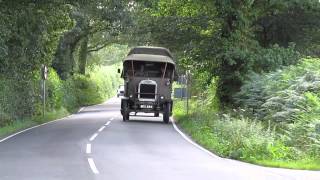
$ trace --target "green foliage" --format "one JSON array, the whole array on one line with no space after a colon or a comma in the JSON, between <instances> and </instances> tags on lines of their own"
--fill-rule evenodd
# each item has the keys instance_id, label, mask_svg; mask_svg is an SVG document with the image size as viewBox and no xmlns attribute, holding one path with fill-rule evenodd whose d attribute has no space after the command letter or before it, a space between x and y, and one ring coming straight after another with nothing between
<instances>
[{"instance_id":1,"label":"green foliage","mask_svg":"<svg viewBox=\"0 0 320 180\"><path fill-rule=\"evenodd\" d=\"M64 81L63 82L62 87L62 91L64 95L62 96L64 97L63 100L64 107L70 112L72 112L76 110L80 105L79 105L76 93L77 89L76 90L75 81L71 78Z\"/></svg>"},{"instance_id":2,"label":"green foliage","mask_svg":"<svg viewBox=\"0 0 320 180\"><path fill-rule=\"evenodd\" d=\"M174 116L179 120L180 125L190 134L192 138L205 147L221 156L269 166L284 167L303 169L319 169L320 165L317 157L320 157L320 123L319 119L320 113L320 63L319 59L313 58L307 58L301 60L298 64L285 67L279 70L261 74L251 73L239 92L233 97L240 107L229 112L225 109L224 113L219 114L214 107L210 106L210 102L217 92L215 88L218 81L212 81L211 85L207 87L208 94L190 102L189 116L186 115L185 106L183 102L175 102ZM296 61L288 58L287 61Z\"/></svg>"},{"instance_id":3,"label":"green foliage","mask_svg":"<svg viewBox=\"0 0 320 180\"><path fill-rule=\"evenodd\" d=\"M46 90L47 92L47 105L46 107L50 110L58 109L62 107L63 105L64 92L62 91L63 87L63 83L56 72L51 68L52 69L49 69L47 84Z\"/></svg>"},{"instance_id":4,"label":"green foliage","mask_svg":"<svg viewBox=\"0 0 320 180\"><path fill-rule=\"evenodd\" d=\"M202 98L206 97L206 99L205 101L207 110L215 112L218 112L220 109L220 105L219 98L217 92L218 89L217 88L219 80L218 78L214 78L214 76L211 80L211 82Z\"/></svg>"},{"instance_id":5,"label":"green foliage","mask_svg":"<svg viewBox=\"0 0 320 180\"><path fill-rule=\"evenodd\" d=\"M116 66L103 67L97 67L86 76L81 75L77 75L63 82L52 68L49 70L48 79L46 82L46 109L47 113L58 111L65 108L68 112L72 112L81 106L90 105L102 102L113 95L120 82L116 73L109 73L112 72L116 72ZM0 79L0 127L22 120L35 118L42 115L43 102L42 95L42 81L39 74L35 74L33 78L29 81L23 82L10 79Z\"/></svg>"},{"instance_id":6,"label":"green foliage","mask_svg":"<svg viewBox=\"0 0 320 180\"><path fill-rule=\"evenodd\" d=\"M101 65L103 57L96 57L97 63L83 63L85 67L90 66L92 70L85 76L76 75L77 70L76 66L78 62L72 62L73 52L79 51L78 43L83 42L82 39L86 37L94 40L87 43L85 50L85 55L103 48L100 45L108 44L107 39L118 35L120 31L124 26L119 25L128 21L119 22L118 19L125 19L127 10L123 5L128 5L123 1L85 1L87 2L57 0L53 1L38 2L27 0L22 2L5 0L0 2L0 119L0 126L5 126L21 120L32 119L41 115L43 106L42 87L39 71L42 64L46 64L49 68L48 80L46 82L46 111L51 112L66 108L70 113L80 106L100 102L109 97L118 83L118 79L114 74L110 75L103 70L112 70L94 67ZM62 56L67 61L62 63L62 68L74 73L69 79L61 80L56 71L52 68L54 57L62 54L57 53L59 49L67 51L71 56ZM66 36L66 42L74 42L74 47L70 47L68 43L64 44L59 43L60 39ZM83 19L91 20L90 28L85 25L87 25ZM80 37L76 36L81 30Z\"/></svg>"},{"instance_id":7,"label":"green foliage","mask_svg":"<svg viewBox=\"0 0 320 180\"><path fill-rule=\"evenodd\" d=\"M32 72L39 68L41 63L50 64L51 59L57 44L57 37L68 27L70 22L65 14L69 9L65 6L53 3L35 3L27 2L23 3L17 2L0 2L0 25L1 29L0 36L0 55L1 53L0 70L0 74L6 74L17 79L24 77L27 75L30 77Z\"/></svg>"},{"instance_id":8,"label":"green foliage","mask_svg":"<svg viewBox=\"0 0 320 180\"><path fill-rule=\"evenodd\" d=\"M303 59L297 66L290 66L278 71L259 75L253 74L241 89L239 93L234 96L240 106L246 110L246 116L253 117L265 122L271 121L272 124L278 128L277 132L281 138L281 142L286 146L280 149L290 148L295 154L294 158L303 159L307 159L319 156L320 149L319 122L318 118L320 114L320 98L319 94L320 90L320 63L319 59Z\"/></svg>"},{"instance_id":9,"label":"green foliage","mask_svg":"<svg viewBox=\"0 0 320 180\"><path fill-rule=\"evenodd\" d=\"M319 22L310 23L319 18L319 3L314 0L299 2L294 0L290 1L236 1L174 1L162 0L160 1L143 1L137 8L137 14L140 18L135 21L136 29L133 34L139 37L137 40L141 44L156 45L168 47L176 54L178 61L178 66L183 69L189 69L192 67L193 74L209 73L209 77L219 77L218 94L221 103L229 105L234 103L231 96L239 91L248 74L252 72L260 73L273 71L279 68L297 63L300 57L306 54L304 49L309 49L309 45L301 42L311 42L310 51L317 51L316 46L318 39L318 33L309 34L319 30ZM303 21L304 17L308 17L308 21ZM285 25L293 28L289 31ZM205 80L208 86L211 80ZM286 18L290 19L290 23L286 21Z\"/></svg>"},{"instance_id":10,"label":"green foliage","mask_svg":"<svg viewBox=\"0 0 320 180\"><path fill-rule=\"evenodd\" d=\"M95 66L100 65L110 66L114 64L119 64L127 54L129 50L128 45L113 44L109 46L108 46L103 49L103 51L98 51L94 53L89 54L88 62L87 66L90 68Z\"/></svg>"},{"instance_id":11,"label":"green foliage","mask_svg":"<svg viewBox=\"0 0 320 180\"><path fill-rule=\"evenodd\" d=\"M308 107L313 105L317 102L317 98L308 92L318 93L320 89L320 80L318 67L320 68L319 59L305 59L296 66L290 66L281 70L261 75L256 74L252 74L241 89L241 91L235 95L236 101L242 106L252 111L254 116L264 119L271 119L275 121L293 121L297 114L308 112L308 109L315 109Z\"/></svg>"},{"instance_id":12,"label":"green foliage","mask_svg":"<svg viewBox=\"0 0 320 180\"><path fill-rule=\"evenodd\" d=\"M115 94L115 90L118 86L120 83L119 78L116 74L116 70L115 66L111 67L103 67L97 68L95 69L86 76L82 75L77 75L73 77L73 80L75 84L76 96L79 105L90 105L100 103L104 101L106 99L111 97ZM111 74L107 72L115 72Z\"/></svg>"},{"instance_id":13,"label":"green foliage","mask_svg":"<svg viewBox=\"0 0 320 180\"><path fill-rule=\"evenodd\" d=\"M253 65L252 65L255 72L268 72L273 71L280 68L284 66L287 66L297 64L299 59L300 59L301 55L297 50L296 52L295 46L294 44L290 44L288 48L280 47L280 46L276 44L269 48L262 48L260 49L252 55L255 60L254 59Z\"/></svg>"},{"instance_id":14,"label":"green foliage","mask_svg":"<svg viewBox=\"0 0 320 180\"><path fill-rule=\"evenodd\" d=\"M119 40L118 36L123 32L124 32L128 24L130 24L129 20L130 18L128 14L130 6L128 1L108 0L109 1L101 0L96 0L94 1L83 1L79 2L75 1L71 1L67 4L72 7L69 13L70 18L74 21L74 26L66 32L60 37L59 44L56 49L55 57L54 57L52 65L62 79L65 80L70 77L76 72L80 72L81 74L85 74L88 55L92 52L98 51L109 45ZM60 3L64 4L67 2L62 2Z\"/></svg>"},{"instance_id":15,"label":"green foliage","mask_svg":"<svg viewBox=\"0 0 320 180\"><path fill-rule=\"evenodd\" d=\"M179 125L198 143L220 156L270 166L294 168L295 169L319 169L320 165L317 159L319 155L319 149L317 149L319 141L315 142L316 136L311 143L310 137L300 136L307 133L294 124L295 130L291 129L287 131L292 134L285 134L278 132L270 123L267 127L263 122L246 118L242 116L238 117L234 117L229 114L219 114L208 111L203 107L198 105L199 103L195 101L190 102L191 112L187 117L183 101L176 101L174 108L174 116L178 121ZM236 110L236 114L242 113ZM299 131L299 133L294 131Z\"/></svg>"},{"instance_id":16,"label":"green foliage","mask_svg":"<svg viewBox=\"0 0 320 180\"><path fill-rule=\"evenodd\" d=\"M287 1L260 1L256 3L256 6L259 11L260 17L259 15L254 23L255 27L255 33L260 43L263 47L267 47L271 44L278 44L285 47L289 46L290 42L297 44L297 49L304 54L315 56L319 56L319 53L315 44L318 44L319 40L319 26L320 24L318 20L320 16L319 10L320 6L319 1L315 0L298 1L296 0L289 0Z\"/></svg>"}]
</instances>

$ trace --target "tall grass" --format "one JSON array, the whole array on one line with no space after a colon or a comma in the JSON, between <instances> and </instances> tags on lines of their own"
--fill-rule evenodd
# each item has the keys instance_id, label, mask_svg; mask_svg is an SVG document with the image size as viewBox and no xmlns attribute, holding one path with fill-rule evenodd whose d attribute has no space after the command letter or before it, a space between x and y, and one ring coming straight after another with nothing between
<instances>
[{"instance_id":1,"label":"tall grass","mask_svg":"<svg viewBox=\"0 0 320 180\"><path fill-rule=\"evenodd\" d=\"M248 162L258 164L275 167L283 167L297 169L320 169L320 161L318 160L319 154L314 154L312 155L304 152L294 146L290 146L290 142L286 135L279 133L274 126L269 126L260 121L242 117L233 117L228 114L217 114L206 111L204 107L198 106L196 100L191 101L191 110L189 115L186 115L185 106L185 102L180 100L176 100L174 108L174 116L180 126L198 143L218 155L224 157Z\"/></svg>"}]
</instances>

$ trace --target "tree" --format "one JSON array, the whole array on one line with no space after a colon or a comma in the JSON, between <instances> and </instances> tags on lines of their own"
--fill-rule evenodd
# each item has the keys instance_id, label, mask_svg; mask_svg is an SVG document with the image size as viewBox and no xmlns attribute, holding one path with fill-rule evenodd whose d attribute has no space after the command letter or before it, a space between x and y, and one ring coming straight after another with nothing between
<instances>
[{"instance_id":1,"label":"tree","mask_svg":"<svg viewBox=\"0 0 320 180\"><path fill-rule=\"evenodd\" d=\"M136 23L137 25L136 36L140 36L138 42L146 44L165 46L174 51L178 58L178 65L183 68L187 68L191 66L193 71L197 74L198 72L209 73L211 77L215 76L219 77L218 93L221 103L232 104L232 94L237 93L250 72L268 72L288 65L297 63L301 54L314 54L319 52L319 20L319 2L315 0L299 1L295 0L285 1L256 0L242 1L237 0L213 1L199 1L195 0L189 1L168 0L150 1L139 1L139 9L137 12L140 17ZM210 77L206 83L210 84ZM299 44L295 47L294 43Z\"/></svg>"},{"instance_id":2,"label":"tree","mask_svg":"<svg viewBox=\"0 0 320 180\"><path fill-rule=\"evenodd\" d=\"M87 62L87 54L93 51L99 50L112 42L112 40L108 39L110 36L117 36L123 28L125 22L126 23L128 3L126 1L108 0L99 0L97 1L91 1L79 3L72 3L73 10L70 13L70 17L76 22L74 27L68 31L61 37L59 45L56 52L55 58L53 62L53 66L57 71L59 75L62 79L66 79L75 72L75 62L74 55L76 48L80 46L79 51L79 72L84 74ZM102 39L103 45L99 42L93 41L95 36L99 36L99 39Z\"/></svg>"}]
</instances>

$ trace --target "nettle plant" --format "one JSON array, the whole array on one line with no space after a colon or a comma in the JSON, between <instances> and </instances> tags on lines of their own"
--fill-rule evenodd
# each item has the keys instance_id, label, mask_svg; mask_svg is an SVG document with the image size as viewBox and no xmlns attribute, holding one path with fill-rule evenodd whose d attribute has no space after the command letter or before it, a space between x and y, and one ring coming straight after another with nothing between
<instances>
[{"instance_id":1,"label":"nettle plant","mask_svg":"<svg viewBox=\"0 0 320 180\"><path fill-rule=\"evenodd\" d=\"M278 71L265 74L253 74L247 82L242 86L241 91L234 96L234 98L240 107L246 109L248 115L269 123L271 122L275 125L282 128L277 128L277 132L281 132L279 136L287 147L293 147L297 158L303 157L304 158L318 156L320 152L320 122L319 118L320 114L320 63L319 59L304 59L296 66L290 66Z\"/></svg>"},{"instance_id":2,"label":"nettle plant","mask_svg":"<svg viewBox=\"0 0 320 180\"><path fill-rule=\"evenodd\" d=\"M278 71L260 75L261 74L252 74L249 80L242 86L241 91L234 96L234 98L239 105L251 111L252 115L260 119L265 119L284 122L293 122L299 114L309 112L315 109L315 106L320 107L318 103L318 98L320 91L320 72L317 68L320 64L318 59L303 59L298 66L290 66Z\"/></svg>"}]
</instances>

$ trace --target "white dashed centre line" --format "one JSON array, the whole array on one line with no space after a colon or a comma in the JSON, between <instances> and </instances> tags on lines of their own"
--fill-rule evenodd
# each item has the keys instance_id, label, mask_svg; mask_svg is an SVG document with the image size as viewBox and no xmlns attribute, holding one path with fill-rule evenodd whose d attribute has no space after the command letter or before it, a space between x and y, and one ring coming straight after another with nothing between
<instances>
[{"instance_id":1,"label":"white dashed centre line","mask_svg":"<svg viewBox=\"0 0 320 180\"><path fill-rule=\"evenodd\" d=\"M102 126L98 131L100 132L104 130L105 126Z\"/></svg>"},{"instance_id":2,"label":"white dashed centre line","mask_svg":"<svg viewBox=\"0 0 320 180\"><path fill-rule=\"evenodd\" d=\"M87 144L86 149L86 153L89 154L91 153L91 144Z\"/></svg>"},{"instance_id":3,"label":"white dashed centre line","mask_svg":"<svg viewBox=\"0 0 320 180\"><path fill-rule=\"evenodd\" d=\"M92 141L99 135L96 133L94 134L93 134L89 140Z\"/></svg>"},{"instance_id":4,"label":"white dashed centre line","mask_svg":"<svg viewBox=\"0 0 320 180\"><path fill-rule=\"evenodd\" d=\"M93 173L95 174L99 174L99 172L95 165L95 164L92 158L88 158L88 162ZM109 125L114 118L111 118L110 121L109 121L103 126L98 130L98 132L102 132L106 127L107 126ZM91 151L92 146L91 144L87 144L86 148L86 152L87 154L91 154L92 150ZM98 136L98 133L94 133L90 138L89 140L92 141Z\"/></svg>"},{"instance_id":5,"label":"white dashed centre line","mask_svg":"<svg viewBox=\"0 0 320 180\"><path fill-rule=\"evenodd\" d=\"M106 126L108 126L111 122L112 121L108 121L105 125Z\"/></svg>"},{"instance_id":6,"label":"white dashed centre line","mask_svg":"<svg viewBox=\"0 0 320 180\"><path fill-rule=\"evenodd\" d=\"M99 174L99 173L98 169L97 169L95 164L92 158L88 158L88 162L93 173L95 174Z\"/></svg>"}]
</instances>

